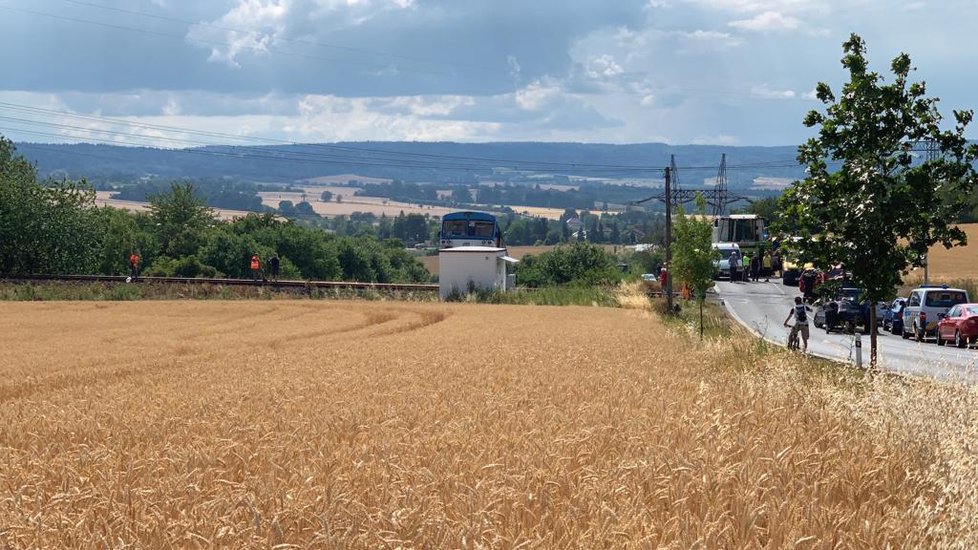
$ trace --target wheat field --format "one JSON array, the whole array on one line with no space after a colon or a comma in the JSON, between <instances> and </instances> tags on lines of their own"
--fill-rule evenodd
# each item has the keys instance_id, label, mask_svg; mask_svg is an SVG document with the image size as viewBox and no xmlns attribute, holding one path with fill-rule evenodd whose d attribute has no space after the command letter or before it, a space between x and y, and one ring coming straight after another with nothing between
<instances>
[{"instance_id":1,"label":"wheat field","mask_svg":"<svg viewBox=\"0 0 978 550\"><path fill-rule=\"evenodd\" d=\"M141 548L692 548L803 548L940 546L974 542L973 452L975 398L968 388L845 375L779 352L757 350L758 343L741 336L698 345L681 329L667 328L645 309L341 302L173 302L0 303L0 547Z\"/></svg>"}]
</instances>

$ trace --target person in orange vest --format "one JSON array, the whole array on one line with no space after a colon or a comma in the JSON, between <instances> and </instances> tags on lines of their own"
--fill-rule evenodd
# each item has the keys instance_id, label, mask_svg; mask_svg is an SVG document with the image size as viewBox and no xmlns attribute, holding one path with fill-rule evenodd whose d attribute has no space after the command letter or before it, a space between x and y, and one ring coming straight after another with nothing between
<instances>
[{"instance_id":1,"label":"person in orange vest","mask_svg":"<svg viewBox=\"0 0 978 550\"><path fill-rule=\"evenodd\" d=\"M683 300L690 300L692 295L691 294L691 290L688 284L684 281L683 281L681 289Z\"/></svg>"},{"instance_id":2,"label":"person in orange vest","mask_svg":"<svg viewBox=\"0 0 978 550\"><path fill-rule=\"evenodd\" d=\"M137 279L139 272L139 265L141 260L140 256L136 250L132 250L129 258L130 274L130 279L134 281Z\"/></svg>"},{"instance_id":3,"label":"person in orange vest","mask_svg":"<svg viewBox=\"0 0 978 550\"><path fill-rule=\"evenodd\" d=\"M259 281L261 267L259 255L258 256L257 252L251 257L250 264L250 268L252 272L254 281L257 282Z\"/></svg>"}]
</instances>

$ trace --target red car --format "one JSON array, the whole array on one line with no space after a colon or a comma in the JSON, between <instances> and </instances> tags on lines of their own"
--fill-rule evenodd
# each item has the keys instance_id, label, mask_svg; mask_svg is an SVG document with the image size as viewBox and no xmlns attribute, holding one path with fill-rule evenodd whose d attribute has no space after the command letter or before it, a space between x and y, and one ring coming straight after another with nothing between
<instances>
[{"instance_id":1,"label":"red car","mask_svg":"<svg viewBox=\"0 0 978 550\"><path fill-rule=\"evenodd\" d=\"M965 303L953 306L944 317L939 320L937 331L937 341L938 345L944 345L949 341L953 341L957 347L963 348L974 342L978 342L978 303Z\"/></svg>"}]
</instances>

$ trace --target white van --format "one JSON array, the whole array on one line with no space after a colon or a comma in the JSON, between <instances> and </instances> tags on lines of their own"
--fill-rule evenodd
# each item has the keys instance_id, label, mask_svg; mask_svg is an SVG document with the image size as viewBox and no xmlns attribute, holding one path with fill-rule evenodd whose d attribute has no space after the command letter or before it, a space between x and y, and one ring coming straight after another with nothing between
<instances>
[{"instance_id":1,"label":"white van","mask_svg":"<svg viewBox=\"0 0 978 550\"><path fill-rule=\"evenodd\" d=\"M728 278L730 277L730 269L729 260L731 253L736 249L740 255L740 248L737 243L729 242L724 243L712 243L713 248L720 252L720 259L714 262L716 268L717 278L723 277Z\"/></svg>"},{"instance_id":2,"label":"white van","mask_svg":"<svg viewBox=\"0 0 978 550\"><path fill-rule=\"evenodd\" d=\"M906 306L903 311L903 327L902 338L907 339L912 336L918 341L931 336L936 336L938 321L948 312L950 308L958 304L970 302L968 292L962 289L950 288L946 285L923 285L913 290L907 300Z\"/></svg>"}]
</instances>

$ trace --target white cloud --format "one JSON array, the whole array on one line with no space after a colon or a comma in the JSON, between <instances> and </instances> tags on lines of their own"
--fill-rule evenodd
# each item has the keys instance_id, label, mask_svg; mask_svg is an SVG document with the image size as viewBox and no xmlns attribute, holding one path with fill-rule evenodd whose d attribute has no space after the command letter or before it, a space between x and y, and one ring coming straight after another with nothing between
<instances>
[{"instance_id":1,"label":"white cloud","mask_svg":"<svg viewBox=\"0 0 978 550\"><path fill-rule=\"evenodd\" d=\"M791 16L787 16L775 11L767 11L754 16L753 18L733 21L728 24L729 26L743 30L760 32L771 31L794 30L800 26L800 21L796 18Z\"/></svg>"},{"instance_id":2,"label":"white cloud","mask_svg":"<svg viewBox=\"0 0 978 550\"><path fill-rule=\"evenodd\" d=\"M750 92L751 97L762 99L793 99L798 95L792 90L777 90L769 88L767 85L760 85L752 88Z\"/></svg>"}]
</instances>

